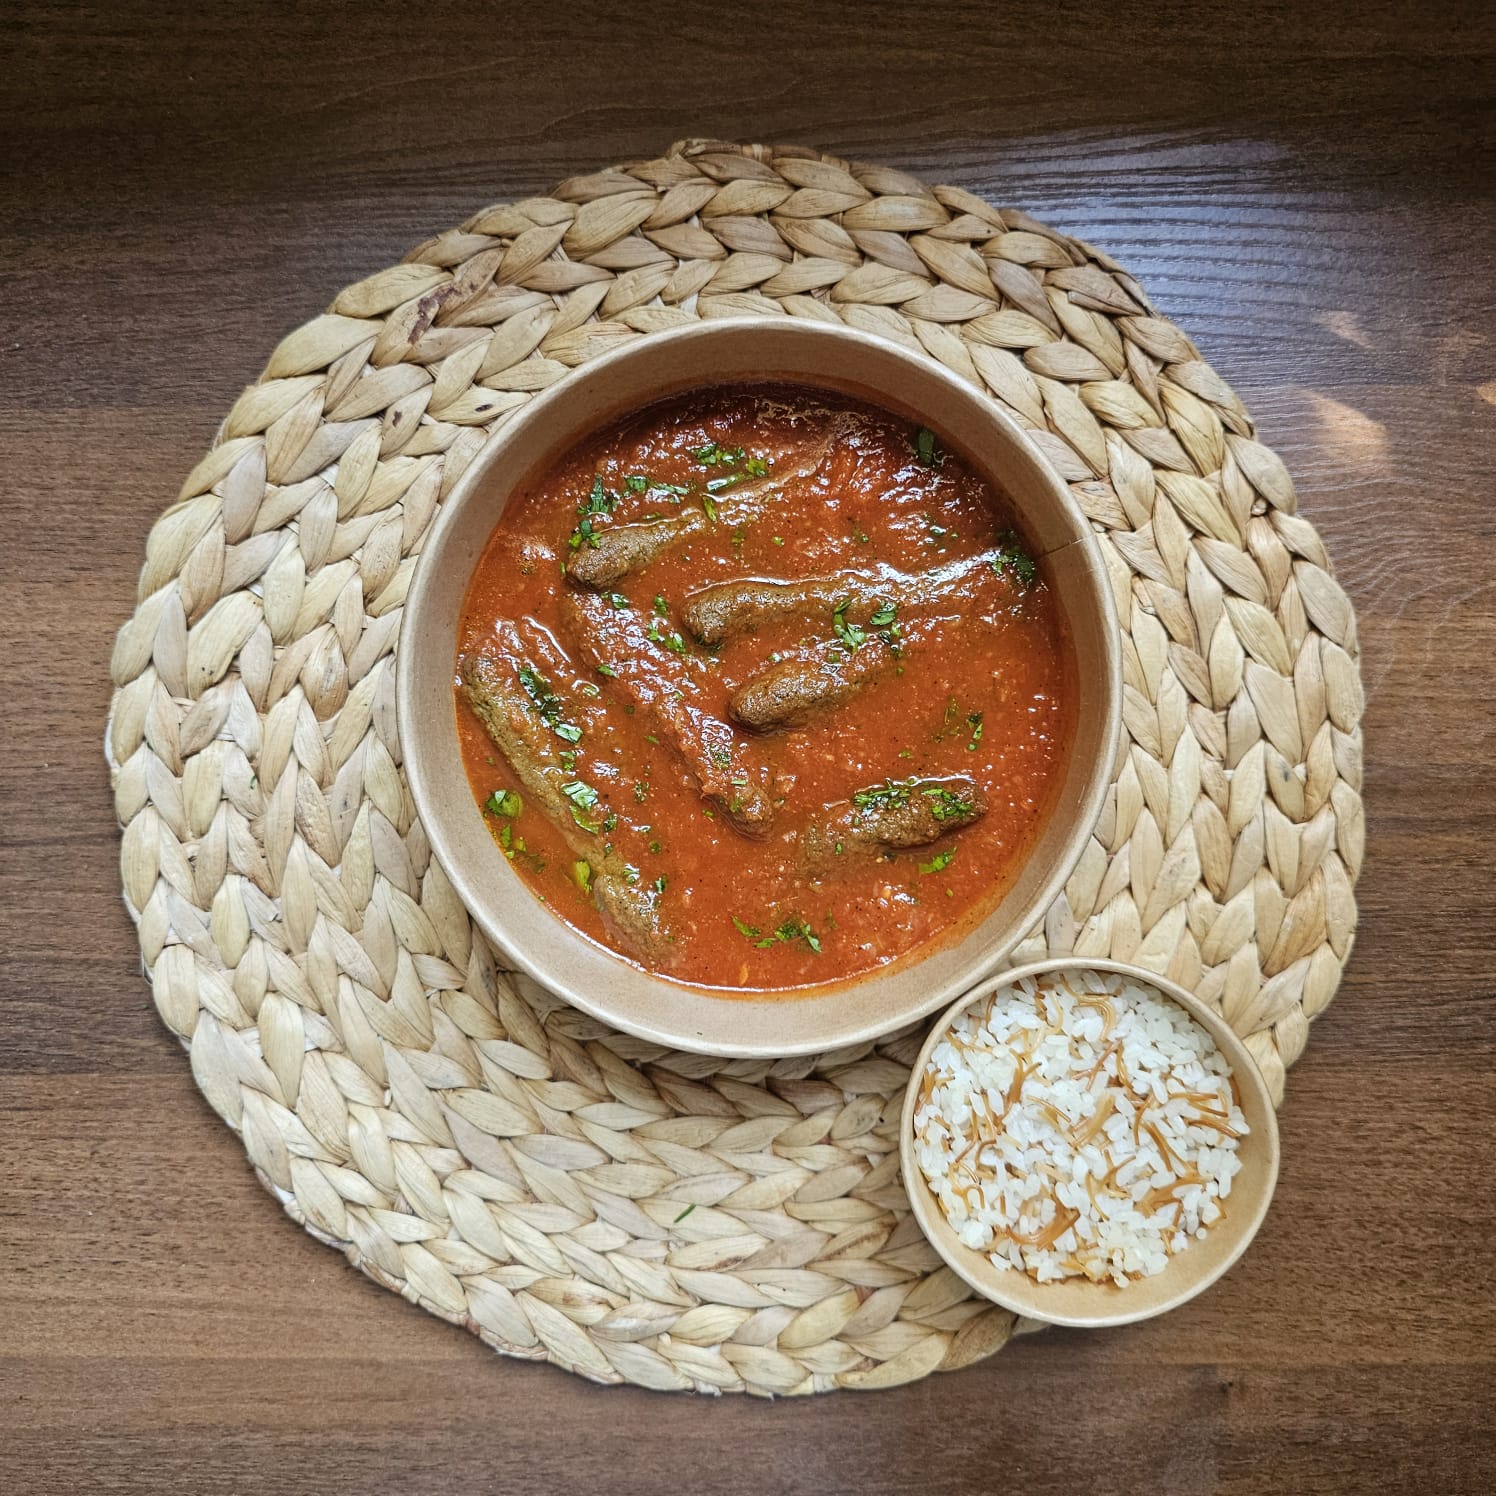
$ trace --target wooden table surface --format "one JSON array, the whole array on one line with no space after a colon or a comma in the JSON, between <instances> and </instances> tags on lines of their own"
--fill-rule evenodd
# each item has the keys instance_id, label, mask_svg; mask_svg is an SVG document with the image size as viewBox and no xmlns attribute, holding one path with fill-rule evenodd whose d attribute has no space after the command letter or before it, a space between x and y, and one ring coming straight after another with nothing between
<instances>
[{"instance_id":1,"label":"wooden table surface","mask_svg":"<svg viewBox=\"0 0 1496 1496\"><path fill-rule=\"evenodd\" d=\"M5 8L0 199L0 454L5 531L0 547L0 847L0 1484L10 1491L783 1491L1489 1490L1496 1486L1492 1261L1496 787L1496 343L1490 9L1479 4L1246 6L958 5L530 5L186 6L128 0L94 7L15 3ZM1211 1294L1163 1320L1111 1333L1028 1336L985 1364L891 1392L774 1405L598 1388L545 1366L506 1361L363 1279L281 1216L193 1085L183 1055L155 1018L117 886L118 843L100 750L111 634L129 612L145 532L276 340L351 283L474 209L691 135L794 140L901 166L1022 207L1117 254L1238 390L1287 464L1359 610L1364 651L1369 837L1359 941L1341 992L1289 1080L1278 1201L1249 1257Z\"/></svg>"}]
</instances>

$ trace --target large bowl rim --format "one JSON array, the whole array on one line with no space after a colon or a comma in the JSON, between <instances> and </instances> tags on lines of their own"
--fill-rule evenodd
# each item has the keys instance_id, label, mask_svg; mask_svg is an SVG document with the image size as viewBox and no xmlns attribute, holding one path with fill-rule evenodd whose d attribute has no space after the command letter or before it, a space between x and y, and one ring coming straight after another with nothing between
<instances>
[{"instance_id":1,"label":"large bowl rim","mask_svg":"<svg viewBox=\"0 0 1496 1496\"><path fill-rule=\"evenodd\" d=\"M1108 640L1106 679L1101 684L1110 715L1096 762L1111 770L1122 734L1120 633L1116 605L1095 531L1066 484L1022 427L986 394L933 359L885 338L818 322L737 317L712 319L648 334L592 358L567 377L538 394L491 435L454 484L424 537L404 602L401 634L414 633L437 588L429 560L460 521L465 504L516 440L565 402L576 378L604 379L617 367L668 340L686 342L733 335L794 337L866 347L918 368L922 375L945 385L957 399L980 401L984 418L1027 453L1077 536L1062 549L1084 545L1101 580L1095 594ZM495 913L468 876L449 839L441 815L425 813L437 800L420 752L410 750L417 735L401 732L401 759L411 794L431 849L468 914L519 970L585 1013L635 1037L688 1052L747 1059L820 1053L870 1041L923 1019L949 1000L950 993L991 971L1023 937L1024 927L969 962L963 974L932 988L929 996L909 1004L892 1022L886 1017L855 1022L856 1004L845 1004L850 1019L803 1041L737 1041L685 1033L616 1011L544 965ZM1101 813L1110 780L1110 772L1096 772L1075 812L1070 855L1058 861L1033 896L1027 926L1042 916L1069 878ZM769 1006L818 1001L889 973L881 966L828 987L767 997ZM416 683L406 664L410 650L396 649L396 724L414 720ZM916 951L898 973L907 976L943 947L934 940L926 952ZM643 969L646 980L678 994L683 985ZM755 1004L753 996L712 996L727 1008ZM573 941L593 945L564 922L556 921ZM816 385L813 375L790 374L789 381ZM825 387L836 388L836 379L827 375ZM620 964L641 971L610 952ZM463 578L464 596L471 573Z\"/></svg>"},{"instance_id":2,"label":"large bowl rim","mask_svg":"<svg viewBox=\"0 0 1496 1496\"><path fill-rule=\"evenodd\" d=\"M913 1063L900 1117L900 1156L902 1177L912 1210L923 1234L949 1268L981 1296L1025 1317L1058 1326L1074 1328L1108 1328L1134 1323L1171 1311L1203 1293L1231 1269L1251 1245L1271 1205L1280 1167L1280 1142L1276 1111L1266 1080L1246 1044L1219 1012L1177 982L1138 966L1116 960L1067 956L1028 962L985 978L935 1018ZM1141 1307L1091 1315L1077 1315L1045 1310L1040 1301L1047 1286L1020 1274L1007 1275L1027 1288L1020 1294L1008 1294L981 1252L963 1246L957 1251L948 1250L941 1230L931 1229L937 1220L945 1232L951 1230L915 1156L913 1120L918 1096L918 1080L934 1048L956 1019L985 997L1024 979L1068 970L1114 973L1153 988L1185 1009L1216 1041L1244 1089L1250 1089L1265 1121L1260 1133L1255 1127L1246 1146L1265 1150L1267 1175L1259 1197L1252 1203L1235 1247L1203 1273L1183 1275L1177 1290ZM1189 1249L1171 1258L1160 1279L1178 1268L1189 1268Z\"/></svg>"}]
</instances>

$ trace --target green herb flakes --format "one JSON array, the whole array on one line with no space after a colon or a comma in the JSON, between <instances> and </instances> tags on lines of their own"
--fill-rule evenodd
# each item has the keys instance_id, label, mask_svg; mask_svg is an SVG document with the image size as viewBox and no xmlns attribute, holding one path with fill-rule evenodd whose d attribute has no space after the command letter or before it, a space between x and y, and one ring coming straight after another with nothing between
<instances>
[{"instance_id":1,"label":"green herb flakes","mask_svg":"<svg viewBox=\"0 0 1496 1496\"><path fill-rule=\"evenodd\" d=\"M919 427L915 434L913 446L916 456L920 464L928 468L939 466L944 462L944 453L939 449L936 437L933 431L926 427Z\"/></svg>"},{"instance_id":2,"label":"green herb flakes","mask_svg":"<svg viewBox=\"0 0 1496 1496\"><path fill-rule=\"evenodd\" d=\"M970 802L943 786L932 786L922 790L923 794L932 799L932 812L936 820L941 822L952 819L963 818L970 816L972 809Z\"/></svg>"},{"instance_id":3,"label":"green herb flakes","mask_svg":"<svg viewBox=\"0 0 1496 1496\"><path fill-rule=\"evenodd\" d=\"M879 785L869 787L856 791L852 798L854 805L860 808L879 805L899 805L907 802L911 788L917 784L918 780L912 777L906 781L900 781L889 778Z\"/></svg>"},{"instance_id":4,"label":"green herb flakes","mask_svg":"<svg viewBox=\"0 0 1496 1496\"><path fill-rule=\"evenodd\" d=\"M855 624L848 624L845 614L852 601L848 599L837 605L833 610L833 630L836 636L849 651L854 651L866 641L866 630Z\"/></svg>"},{"instance_id":5,"label":"green herb flakes","mask_svg":"<svg viewBox=\"0 0 1496 1496\"><path fill-rule=\"evenodd\" d=\"M683 656L687 653L687 646L680 632L663 633L657 621L651 621L646 637L652 642Z\"/></svg>"},{"instance_id":6,"label":"green herb flakes","mask_svg":"<svg viewBox=\"0 0 1496 1496\"><path fill-rule=\"evenodd\" d=\"M564 720L564 707L543 676L529 664L520 665L518 675L522 686L536 711L557 736L570 743L576 743L582 735L581 728Z\"/></svg>"},{"instance_id":7,"label":"green herb flakes","mask_svg":"<svg viewBox=\"0 0 1496 1496\"><path fill-rule=\"evenodd\" d=\"M562 785L561 792L569 801L572 818L578 826L595 835L601 828L598 822L589 817L586 813L596 808L599 802L598 793L593 787L578 779Z\"/></svg>"},{"instance_id":8,"label":"green herb flakes","mask_svg":"<svg viewBox=\"0 0 1496 1496\"><path fill-rule=\"evenodd\" d=\"M733 449L720 447L715 441L709 441L706 445L691 451L691 455L701 466L733 466L744 458L744 451L741 447Z\"/></svg>"},{"instance_id":9,"label":"green herb flakes","mask_svg":"<svg viewBox=\"0 0 1496 1496\"><path fill-rule=\"evenodd\" d=\"M1004 571L1010 571L1023 589L1027 589L1037 580L1038 572L1036 563L1023 547L1022 541L1016 531L1009 529L997 537L997 553L993 561L994 570L1000 574Z\"/></svg>"},{"instance_id":10,"label":"green herb flakes","mask_svg":"<svg viewBox=\"0 0 1496 1496\"><path fill-rule=\"evenodd\" d=\"M956 855L956 848L948 848L936 854L928 861L919 863L919 871L921 875L928 875L940 872L949 867Z\"/></svg>"},{"instance_id":11,"label":"green herb flakes","mask_svg":"<svg viewBox=\"0 0 1496 1496\"><path fill-rule=\"evenodd\" d=\"M516 818L522 813L523 807L522 799L518 792L513 790L508 790L501 792L495 791L485 803L485 809L492 814L510 819Z\"/></svg>"},{"instance_id":12,"label":"green herb flakes","mask_svg":"<svg viewBox=\"0 0 1496 1496\"><path fill-rule=\"evenodd\" d=\"M594 808L598 802L598 793L593 787L580 780L574 780L562 786L562 793L575 804L585 809Z\"/></svg>"},{"instance_id":13,"label":"green herb flakes","mask_svg":"<svg viewBox=\"0 0 1496 1496\"><path fill-rule=\"evenodd\" d=\"M737 931L758 949L767 949L779 944L790 944L802 940L813 953L821 954L821 941L807 922L797 916L787 919L771 932L766 934L760 926L751 925L733 914L732 922Z\"/></svg>"}]
</instances>

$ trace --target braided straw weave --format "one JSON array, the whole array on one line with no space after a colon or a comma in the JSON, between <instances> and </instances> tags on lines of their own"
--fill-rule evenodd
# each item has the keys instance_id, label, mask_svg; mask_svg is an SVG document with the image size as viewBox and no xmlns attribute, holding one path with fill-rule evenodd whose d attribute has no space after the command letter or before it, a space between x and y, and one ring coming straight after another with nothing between
<instances>
[{"instance_id":1,"label":"braided straw weave","mask_svg":"<svg viewBox=\"0 0 1496 1496\"><path fill-rule=\"evenodd\" d=\"M401 606L417 550L443 495L506 416L600 350L694 318L786 315L843 322L921 350L988 391L1034 436L1101 534L1124 631L1126 738L1100 825L1062 896L1012 959L1066 951L1143 963L1217 1002L1261 1063L1276 1097L1350 950L1363 834L1357 645L1354 616L1278 457L1258 442L1240 400L1107 255L964 191L801 149L686 142L662 158L568 180L551 195L486 210L339 295L329 311L285 337L149 537L136 612L117 637L107 749L123 831L122 880L162 1018L188 1049L195 1080L289 1214L379 1282L507 1352L646 1387L784 1393L897 1384L983 1357L1029 1324L971 1297L917 1233L898 1177L895 1126L918 1031L812 1059L731 1062L674 1053L611 1031L499 965L430 854L401 772L392 690Z\"/></svg>"}]
</instances>

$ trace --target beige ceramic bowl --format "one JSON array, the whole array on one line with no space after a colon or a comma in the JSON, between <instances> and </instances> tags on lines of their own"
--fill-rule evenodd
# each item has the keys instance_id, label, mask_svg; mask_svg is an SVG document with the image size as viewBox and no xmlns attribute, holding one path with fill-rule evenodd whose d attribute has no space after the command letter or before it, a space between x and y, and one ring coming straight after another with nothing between
<instances>
[{"instance_id":1,"label":"beige ceramic bowl","mask_svg":"<svg viewBox=\"0 0 1496 1496\"><path fill-rule=\"evenodd\" d=\"M1276 1116L1267 1085L1245 1045L1219 1014L1177 984L1139 968L1112 961L1055 960L1029 964L1001 973L961 998L935 1022L913 1067L901 1121L901 1157L903 1177L917 1221L944 1261L977 1292L1006 1308L1033 1319L1064 1326L1095 1328L1120 1325L1156 1316L1189 1301L1221 1277L1246 1250L1264 1218L1275 1187L1280 1162ZM987 1255L962 1244L927 1183L914 1154L914 1115L920 1079L932 1051L957 1018L976 1002L1019 979L1054 972L1083 970L1117 973L1153 989L1180 1005L1211 1034L1230 1066L1250 1132L1240 1145L1241 1170L1233 1180L1224 1215L1157 1274L1122 1287L1080 1279L1040 1284L1022 1272L994 1268Z\"/></svg>"},{"instance_id":2,"label":"beige ceramic bowl","mask_svg":"<svg viewBox=\"0 0 1496 1496\"><path fill-rule=\"evenodd\" d=\"M1017 427L986 398L932 361L879 339L814 323L760 320L703 323L646 337L592 361L525 407L494 436L455 486L426 540L404 607L397 678L398 712L404 763L417 810L437 856L467 908L515 965L583 1010L640 1037L688 1050L735 1056L778 1056L823 1051L881 1035L941 1007L993 968L1047 907L1073 868L1102 807L1120 725L1120 653L1112 598L1095 537L1072 496ZM753 997L700 989L648 973L579 935L537 902L495 844L467 784L459 749L452 688L460 610L474 567L507 501L582 437L656 400L703 385L775 379L851 393L931 428L1009 493L1029 541L1043 555L1073 638L1079 665L1079 725L1057 805L1031 854L990 913L957 939L860 977L783 996Z\"/></svg>"}]
</instances>

